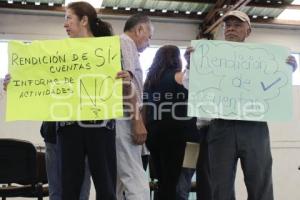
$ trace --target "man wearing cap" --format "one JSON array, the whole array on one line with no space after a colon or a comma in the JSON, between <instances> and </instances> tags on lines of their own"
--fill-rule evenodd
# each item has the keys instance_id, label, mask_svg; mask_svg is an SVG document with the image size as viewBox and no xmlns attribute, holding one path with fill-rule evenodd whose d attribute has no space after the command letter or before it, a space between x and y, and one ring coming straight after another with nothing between
<instances>
[{"instance_id":1,"label":"man wearing cap","mask_svg":"<svg viewBox=\"0 0 300 200\"><path fill-rule=\"evenodd\" d=\"M206 184L211 186L211 194L204 194L206 191L201 190L198 196L200 200L210 199L217 200L235 200L234 184L237 164L238 159L240 159L241 164L244 175L244 179L248 194L248 200L273 200L272 171L272 160L268 127L266 122L235 120L213 119L210 124L210 127L207 136L207 145L208 157L201 158L203 163L207 163L209 167L209 180ZM249 17L244 13L240 11L231 11L224 16L224 35L226 41L240 42L244 42L251 32L251 26ZM297 64L293 56L289 56L286 62L293 67L293 71L295 71ZM187 49L186 55L193 51L193 49Z\"/></svg>"}]
</instances>

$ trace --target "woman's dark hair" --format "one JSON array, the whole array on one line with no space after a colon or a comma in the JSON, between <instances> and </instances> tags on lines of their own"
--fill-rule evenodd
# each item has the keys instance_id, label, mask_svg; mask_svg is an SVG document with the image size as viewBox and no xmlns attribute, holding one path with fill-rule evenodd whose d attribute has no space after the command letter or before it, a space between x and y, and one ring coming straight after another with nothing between
<instances>
[{"instance_id":1,"label":"woman's dark hair","mask_svg":"<svg viewBox=\"0 0 300 200\"><path fill-rule=\"evenodd\" d=\"M172 71L176 72L181 71L182 67L182 65L180 55L180 51L178 47L173 45L166 45L160 48L159 48L155 55L155 56L151 65L148 71L147 77L145 82L144 85L144 89L149 89L160 84L160 80L163 74L167 71Z\"/></svg>"},{"instance_id":2,"label":"woman's dark hair","mask_svg":"<svg viewBox=\"0 0 300 200\"><path fill-rule=\"evenodd\" d=\"M110 23L103 21L99 18L98 19L97 14L95 9L93 6L86 2L73 2L69 4L68 3L67 9L71 9L74 13L79 19L80 20L85 16L87 16L89 24L91 31L95 37L108 36L112 36L113 34L113 30L111 25L110 24Z\"/></svg>"}]
</instances>

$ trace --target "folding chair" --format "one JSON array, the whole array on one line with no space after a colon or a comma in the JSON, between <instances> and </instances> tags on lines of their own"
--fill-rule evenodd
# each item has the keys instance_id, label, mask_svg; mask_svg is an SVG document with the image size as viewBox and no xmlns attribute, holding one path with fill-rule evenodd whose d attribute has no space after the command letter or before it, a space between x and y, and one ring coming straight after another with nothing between
<instances>
[{"instance_id":1,"label":"folding chair","mask_svg":"<svg viewBox=\"0 0 300 200\"><path fill-rule=\"evenodd\" d=\"M43 185L47 183L47 179L40 177L44 174L46 174L45 167L39 167L45 162L44 160L43 154L38 154L37 150L33 144L29 142L15 139L0 139L0 184L2 184L2 187L0 187L0 197L4 200L8 197L23 197L38 198L38 200L42 200L44 196L48 196L48 187ZM37 159L40 157L42 159Z\"/></svg>"}]
</instances>

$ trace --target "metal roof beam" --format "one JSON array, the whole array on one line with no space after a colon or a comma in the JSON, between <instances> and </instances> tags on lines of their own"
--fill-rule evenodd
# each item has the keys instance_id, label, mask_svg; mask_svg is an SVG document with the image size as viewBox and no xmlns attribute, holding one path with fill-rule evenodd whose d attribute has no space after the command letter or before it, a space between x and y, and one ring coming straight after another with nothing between
<instances>
[{"instance_id":1,"label":"metal roof beam","mask_svg":"<svg viewBox=\"0 0 300 200\"><path fill-rule=\"evenodd\" d=\"M216 21L209 27L204 31L204 34L208 34L212 32L223 20L223 19L226 14L227 13L223 13L225 14ZM243 6L247 5L251 0L239 0L237 3L227 10L227 12L234 10L236 10Z\"/></svg>"},{"instance_id":2,"label":"metal roof beam","mask_svg":"<svg viewBox=\"0 0 300 200\"><path fill-rule=\"evenodd\" d=\"M205 24L209 24L213 19L217 13L223 6L225 2L225 0L218 0L213 7L208 13L204 19L203 23Z\"/></svg>"}]
</instances>

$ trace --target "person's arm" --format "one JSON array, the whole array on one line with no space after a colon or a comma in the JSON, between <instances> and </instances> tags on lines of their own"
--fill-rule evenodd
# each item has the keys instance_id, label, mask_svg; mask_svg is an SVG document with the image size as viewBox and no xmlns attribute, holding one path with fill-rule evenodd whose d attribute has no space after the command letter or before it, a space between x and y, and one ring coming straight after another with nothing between
<instances>
[{"instance_id":1,"label":"person's arm","mask_svg":"<svg viewBox=\"0 0 300 200\"><path fill-rule=\"evenodd\" d=\"M131 109L127 109L132 112L128 113L131 115L132 119L131 118L133 133L133 139L134 143L139 144L143 144L145 141L147 136L147 132L143 122L142 117L137 105L137 98L136 93L132 86L132 76L130 72L126 70L121 71L117 73L117 78L122 78L123 80L123 95L126 97L130 97L124 99L125 104L127 103L129 104Z\"/></svg>"},{"instance_id":2,"label":"person's arm","mask_svg":"<svg viewBox=\"0 0 300 200\"><path fill-rule=\"evenodd\" d=\"M191 53L192 53L196 50L192 47L191 46L187 47L187 48L184 54L184 57L187 63L186 69L190 69L190 57Z\"/></svg>"},{"instance_id":3,"label":"person's arm","mask_svg":"<svg viewBox=\"0 0 300 200\"><path fill-rule=\"evenodd\" d=\"M132 133L132 138L134 143L138 145L139 145L143 144L146 140L147 136L147 132L139 109L137 98L137 94L134 83L131 80L130 85L131 86L126 89L126 93L124 93L125 97L124 100L125 104L126 104L130 105L130 109L128 109L129 113L131 117ZM124 70L126 70L131 73L132 79L135 75L135 69L134 56L136 56L136 47L131 45L128 41L125 41L121 39L122 56L123 66Z\"/></svg>"},{"instance_id":4,"label":"person's arm","mask_svg":"<svg viewBox=\"0 0 300 200\"><path fill-rule=\"evenodd\" d=\"M184 72L176 72L175 75L175 80L179 85L183 85L183 82Z\"/></svg>"},{"instance_id":5,"label":"person's arm","mask_svg":"<svg viewBox=\"0 0 300 200\"><path fill-rule=\"evenodd\" d=\"M127 97L128 96L129 96L131 90L131 86L132 76L130 72L126 70L121 70L123 71L119 71L116 76L117 79L122 79L123 91L123 96Z\"/></svg>"},{"instance_id":6,"label":"person's arm","mask_svg":"<svg viewBox=\"0 0 300 200\"><path fill-rule=\"evenodd\" d=\"M183 85L187 90L188 88L189 75L190 61L190 55L193 51L194 53L194 48L192 47L188 47L185 52L184 55L184 57L187 63L186 70L183 71L185 72L177 72L175 75L175 79L178 84Z\"/></svg>"},{"instance_id":7,"label":"person's arm","mask_svg":"<svg viewBox=\"0 0 300 200\"><path fill-rule=\"evenodd\" d=\"M184 87L188 90L189 88L189 68L186 68L183 73L182 83Z\"/></svg>"},{"instance_id":8,"label":"person's arm","mask_svg":"<svg viewBox=\"0 0 300 200\"><path fill-rule=\"evenodd\" d=\"M189 85L189 79L190 63L190 54L194 52L195 49L192 47L188 47L185 52L184 55L184 57L187 63L186 68L183 73L182 80L182 84L188 91Z\"/></svg>"},{"instance_id":9,"label":"person's arm","mask_svg":"<svg viewBox=\"0 0 300 200\"><path fill-rule=\"evenodd\" d=\"M133 90L134 97L133 95L133 97L129 99L130 104L133 105L133 114L131 122L132 122L133 138L134 143L140 145L144 143L146 141L147 137L147 131L144 124L144 119L143 121L142 115L137 105L137 98L135 90Z\"/></svg>"}]
</instances>

